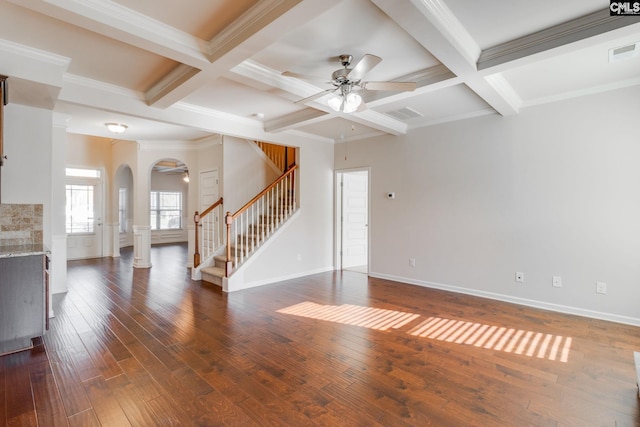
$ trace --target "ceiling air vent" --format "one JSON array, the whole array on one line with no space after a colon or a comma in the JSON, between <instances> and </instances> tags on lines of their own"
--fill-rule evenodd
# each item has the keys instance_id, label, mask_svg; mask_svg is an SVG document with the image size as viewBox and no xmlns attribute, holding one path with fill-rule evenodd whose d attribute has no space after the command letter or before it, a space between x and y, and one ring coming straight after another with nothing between
<instances>
[{"instance_id":1,"label":"ceiling air vent","mask_svg":"<svg viewBox=\"0 0 640 427\"><path fill-rule=\"evenodd\" d=\"M632 44L616 48L609 49L609 62L611 63L632 58L640 55L640 41Z\"/></svg>"},{"instance_id":2,"label":"ceiling air vent","mask_svg":"<svg viewBox=\"0 0 640 427\"><path fill-rule=\"evenodd\" d=\"M408 107L400 109L386 112L385 114L397 119L403 121L420 117L423 117L423 114L419 113L419 112Z\"/></svg>"}]
</instances>

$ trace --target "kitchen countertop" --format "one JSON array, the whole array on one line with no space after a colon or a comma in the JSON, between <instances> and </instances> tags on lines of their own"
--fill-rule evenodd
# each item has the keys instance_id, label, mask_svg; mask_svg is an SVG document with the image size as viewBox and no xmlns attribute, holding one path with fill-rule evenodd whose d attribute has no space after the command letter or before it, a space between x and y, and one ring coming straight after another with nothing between
<instances>
[{"instance_id":1,"label":"kitchen countertop","mask_svg":"<svg viewBox=\"0 0 640 427\"><path fill-rule=\"evenodd\" d=\"M0 246L0 258L8 258L28 256L37 255L41 255L50 254L50 250L45 246L41 244L29 244L25 245L18 245Z\"/></svg>"}]
</instances>

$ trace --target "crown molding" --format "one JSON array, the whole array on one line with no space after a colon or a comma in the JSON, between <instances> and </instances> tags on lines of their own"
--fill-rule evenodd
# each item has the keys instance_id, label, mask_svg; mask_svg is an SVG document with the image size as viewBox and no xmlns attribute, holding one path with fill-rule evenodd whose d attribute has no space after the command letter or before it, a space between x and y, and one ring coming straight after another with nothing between
<instances>
[{"instance_id":1,"label":"crown molding","mask_svg":"<svg viewBox=\"0 0 640 427\"><path fill-rule=\"evenodd\" d=\"M487 49L483 50L478 61L478 70L483 70L552 49L598 35L639 22L637 17L628 17L610 16L607 8L582 17L518 38Z\"/></svg>"},{"instance_id":2,"label":"crown molding","mask_svg":"<svg viewBox=\"0 0 640 427\"><path fill-rule=\"evenodd\" d=\"M258 120L250 119L219 111L183 102L178 102L172 106L172 109L178 109L189 112L227 121L232 121L245 126L257 126L262 127L262 123Z\"/></svg>"},{"instance_id":3,"label":"crown molding","mask_svg":"<svg viewBox=\"0 0 640 427\"><path fill-rule=\"evenodd\" d=\"M597 86L579 90L562 93L530 100L523 103L523 108L531 107L581 97L610 91L640 85L640 77L629 79L609 84Z\"/></svg>"},{"instance_id":4,"label":"crown molding","mask_svg":"<svg viewBox=\"0 0 640 427\"><path fill-rule=\"evenodd\" d=\"M209 63L205 52L207 42L166 24L151 18L111 0L43 0L36 2L29 0L7 0L15 4L55 18L137 47L195 67L201 67Z\"/></svg>"},{"instance_id":5,"label":"crown molding","mask_svg":"<svg viewBox=\"0 0 640 427\"><path fill-rule=\"evenodd\" d=\"M59 55L13 42L8 40L0 39L0 51L1 51L17 55L26 58L51 65L65 69L67 68L71 62L71 58Z\"/></svg>"},{"instance_id":6,"label":"crown molding","mask_svg":"<svg viewBox=\"0 0 640 427\"><path fill-rule=\"evenodd\" d=\"M53 111L53 127L58 128L67 129L69 121L71 120L72 116L70 115L57 112Z\"/></svg>"},{"instance_id":7,"label":"crown molding","mask_svg":"<svg viewBox=\"0 0 640 427\"><path fill-rule=\"evenodd\" d=\"M313 134L302 131L295 129L291 129L281 133L288 135L297 139L304 139L313 142L317 142L329 144L334 144L334 139ZM274 140L275 144L280 142Z\"/></svg>"},{"instance_id":8,"label":"crown molding","mask_svg":"<svg viewBox=\"0 0 640 427\"><path fill-rule=\"evenodd\" d=\"M366 111L348 114L342 113L336 113L346 119L374 129L395 135L405 135L408 127L406 123L381 113L376 112L370 109L364 110Z\"/></svg>"},{"instance_id":9,"label":"crown molding","mask_svg":"<svg viewBox=\"0 0 640 427\"><path fill-rule=\"evenodd\" d=\"M490 115L495 115L498 113L492 108L486 108L484 109L478 110L449 116L433 120L419 121L411 124L409 128L410 130L442 124L473 118L485 116Z\"/></svg>"},{"instance_id":10,"label":"crown molding","mask_svg":"<svg viewBox=\"0 0 640 427\"><path fill-rule=\"evenodd\" d=\"M96 90L102 92L106 92L115 95L132 99L140 100L144 100L144 94L141 92L125 88L115 85L92 79L68 73L65 73L63 78L65 83L67 83L93 90Z\"/></svg>"}]
</instances>

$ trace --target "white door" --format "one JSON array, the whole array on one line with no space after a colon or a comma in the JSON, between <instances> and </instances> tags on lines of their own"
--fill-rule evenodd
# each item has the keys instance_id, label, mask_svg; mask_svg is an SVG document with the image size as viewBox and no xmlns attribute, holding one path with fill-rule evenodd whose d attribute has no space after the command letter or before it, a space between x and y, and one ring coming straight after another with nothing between
<instances>
[{"instance_id":1,"label":"white door","mask_svg":"<svg viewBox=\"0 0 640 427\"><path fill-rule=\"evenodd\" d=\"M102 187L100 183L90 180L75 179L66 181L66 220L67 242L67 259L76 259L103 257L102 238L103 231L102 192Z\"/></svg>"},{"instance_id":2,"label":"white door","mask_svg":"<svg viewBox=\"0 0 640 427\"><path fill-rule=\"evenodd\" d=\"M218 170L212 170L200 172L199 186L200 192L200 204L199 208L201 213L203 211L219 199L219 186L218 182L219 178L218 174Z\"/></svg>"},{"instance_id":3,"label":"white door","mask_svg":"<svg viewBox=\"0 0 640 427\"><path fill-rule=\"evenodd\" d=\"M342 229L342 268L363 267L365 273L368 262L368 171L358 171L356 172L341 173L342 179L342 213L341 217Z\"/></svg>"},{"instance_id":4,"label":"white door","mask_svg":"<svg viewBox=\"0 0 640 427\"><path fill-rule=\"evenodd\" d=\"M205 210L219 199L219 175L218 170L200 171L199 178L199 186L200 199L199 213ZM221 243L219 209L216 209L211 213L213 221L213 229L206 227L208 232L203 232L201 237L202 241L202 253L209 254L213 252Z\"/></svg>"}]
</instances>

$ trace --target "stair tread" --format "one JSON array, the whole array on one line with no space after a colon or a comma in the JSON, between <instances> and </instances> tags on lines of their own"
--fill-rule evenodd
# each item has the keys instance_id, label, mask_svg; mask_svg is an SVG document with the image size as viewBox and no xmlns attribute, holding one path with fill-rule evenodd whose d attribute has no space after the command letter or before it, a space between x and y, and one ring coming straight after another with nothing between
<instances>
[{"instance_id":1,"label":"stair tread","mask_svg":"<svg viewBox=\"0 0 640 427\"><path fill-rule=\"evenodd\" d=\"M216 267L206 267L201 269L201 273L205 274L209 274L213 276L222 277L226 276L225 275L225 270L224 268Z\"/></svg>"}]
</instances>

